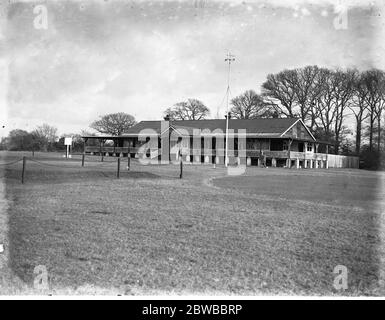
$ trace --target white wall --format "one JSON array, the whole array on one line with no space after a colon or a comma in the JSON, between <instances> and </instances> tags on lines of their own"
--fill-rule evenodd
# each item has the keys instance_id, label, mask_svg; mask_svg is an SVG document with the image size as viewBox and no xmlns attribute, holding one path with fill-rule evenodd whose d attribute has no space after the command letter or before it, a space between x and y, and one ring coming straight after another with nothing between
<instances>
[{"instance_id":1,"label":"white wall","mask_svg":"<svg viewBox=\"0 0 385 320\"><path fill-rule=\"evenodd\" d=\"M359 157L353 156L348 156L338 155L328 154L328 164L329 168L359 168Z\"/></svg>"}]
</instances>

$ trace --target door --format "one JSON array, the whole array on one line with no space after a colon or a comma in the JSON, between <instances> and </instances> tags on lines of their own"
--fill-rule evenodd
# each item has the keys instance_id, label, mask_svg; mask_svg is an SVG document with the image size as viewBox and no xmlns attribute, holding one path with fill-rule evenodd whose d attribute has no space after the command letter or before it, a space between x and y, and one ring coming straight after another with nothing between
<instances>
[{"instance_id":1,"label":"door","mask_svg":"<svg viewBox=\"0 0 385 320\"><path fill-rule=\"evenodd\" d=\"M299 142L298 145L298 151L300 152L304 152L304 143L303 142Z\"/></svg>"}]
</instances>

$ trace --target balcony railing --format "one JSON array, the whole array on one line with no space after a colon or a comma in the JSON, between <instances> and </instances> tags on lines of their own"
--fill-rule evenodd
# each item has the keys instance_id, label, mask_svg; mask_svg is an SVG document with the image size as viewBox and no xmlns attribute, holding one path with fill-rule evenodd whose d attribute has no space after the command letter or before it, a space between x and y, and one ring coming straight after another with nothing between
<instances>
[{"instance_id":1,"label":"balcony railing","mask_svg":"<svg viewBox=\"0 0 385 320\"><path fill-rule=\"evenodd\" d=\"M128 149L127 147L113 147L107 146L109 147L91 146L86 146L85 148L85 152L88 153L102 153L100 152L107 153L128 153L128 152L132 153L136 153L138 152L138 148L132 148L132 147Z\"/></svg>"},{"instance_id":2,"label":"balcony railing","mask_svg":"<svg viewBox=\"0 0 385 320\"><path fill-rule=\"evenodd\" d=\"M101 148L100 146L86 146L85 151L87 153L92 153L100 155L101 153L106 154L106 153L113 154L117 155L130 153L131 154L138 154L140 147L117 147L105 146ZM203 149L182 148L182 154L185 155L195 156L196 155L200 155L225 156L225 149L209 149L209 153ZM290 151L290 158L293 159L298 159L302 160L306 159L311 160L327 160L327 154L321 153L302 152L294 151ZM277 151L263 150L262 155L268 158L287 159L289 156L288 150L281 151ZM246 157L260 157L260 151L258 150L246 149ZM237 150L228 150L229 156L233 156L237 157L243 155ZM158 149L151 148L151 157L154 157ZM146 152L148 154L149 149L147 149Z\"/></svg>"}]
</instances>

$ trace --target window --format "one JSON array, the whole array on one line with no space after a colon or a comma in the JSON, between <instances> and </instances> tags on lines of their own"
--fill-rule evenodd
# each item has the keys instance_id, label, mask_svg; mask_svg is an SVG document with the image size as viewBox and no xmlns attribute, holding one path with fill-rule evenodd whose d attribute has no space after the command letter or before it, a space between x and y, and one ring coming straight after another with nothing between
<instances>
[{"instance_id":1,"label":"window","mask_svg":"<svg viewBox=\"0 0 385 320\"><path fill-rule=\"evenodd\" d=\"M288 150L288 141L284 140L283 143L283 150Z\"/></svg>"},{"instance_id":2,"label":"window","mask_svg":"<svg viewBox=\"0 0 385 320\"><path fill-rule=\"evenodd\" d=\"M307 146L307 150L308 152L312 152L313 150L313 145L312 144L308 144Z\"/></svg>"}]
</instances>

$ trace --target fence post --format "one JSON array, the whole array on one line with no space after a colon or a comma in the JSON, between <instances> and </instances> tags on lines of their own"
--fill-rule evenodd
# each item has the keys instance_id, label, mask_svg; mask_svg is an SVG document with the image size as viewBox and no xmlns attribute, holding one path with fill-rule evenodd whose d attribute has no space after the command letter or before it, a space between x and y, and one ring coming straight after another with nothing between
<instances>
[{"instance_id":1,"label":"fence post","mask_svg":"<svg viewBox=\"0 0 385 320\"><path fill-rule=\"evenodd\" d=\"M83 152L82 157L82 167L84 167L85 158L85 154Z\"/></svg>"},{"instance_id":2,"label":"fence post","mask_svg":"<svg viewBox=\"0 0 385 320\"><path fill-rule=\"evenodd\" d=\"M130 168L130 154L128 154L127 161L127 169L129 172Z\"/></svg>"},{"instance_id":3,"label":"fence post","mask_svg":"<svg viewBox=\"0 0 385 320\"><path fill-rule=\"evenodd\" d=\"M120 172L120 157L118 157L117 166L117 177L119 180Z\"/></svg>"},{"instance_id":4,"label":"fence post","mask_svg":"<svg viewBox=\"0 0 385 320\"><path fill-rule=\"evenodd\" d=\"M183 177L183 160L182 153L183 152L179 151L180 161L180 179L184 178Z\"/></svg>"},{"instance_id":5,"label":"fence post","mask_svg":"<svg viewBox=\"0 0 385 320\"><path fill-rule=\"evenodd\" d=\"M26 165L26 158L27 157L23 156L23 160L22 171L22 177L21 181L23 185L24 184L24 180Z\"/></svg>"}]
</instances>

